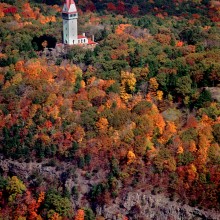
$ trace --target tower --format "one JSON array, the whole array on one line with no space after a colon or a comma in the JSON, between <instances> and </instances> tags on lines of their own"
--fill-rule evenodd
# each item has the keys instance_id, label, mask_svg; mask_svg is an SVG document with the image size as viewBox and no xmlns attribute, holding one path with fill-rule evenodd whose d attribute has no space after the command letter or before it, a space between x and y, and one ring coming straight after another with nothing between
<instances>
[{"instance_id":1,"label":"tower","mask_svg":"<svg viewBox=\"0 0 220 220\"><path fill-rule=\"evenodd\" d=\"M66 0L65 4L64 5L62 13L63 23L63 43L69 45L78 44L78 32L77 23L78 15L76 7L74 0Z\"/></svg>"}]
</instances>

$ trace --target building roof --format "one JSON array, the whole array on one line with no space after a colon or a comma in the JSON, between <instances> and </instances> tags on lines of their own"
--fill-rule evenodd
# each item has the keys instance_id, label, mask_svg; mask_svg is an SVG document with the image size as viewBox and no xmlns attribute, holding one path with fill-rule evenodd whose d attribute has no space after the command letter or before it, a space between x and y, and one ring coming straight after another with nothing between
<instances>
[{"instance_id":1,"label":"building roof","mask_svg":"<svg viewBox=\"0 0 220 220\"><path fill-rule=\"evenodd\" d=\"M76 3L72 0L66 0L66 4L68 8L69 9L71 5L71 4L75 4Z\"/></svg>"},{"instance_id":2,"label":"building roof","mask_svg":"<svg viewBox=\"0 0 220 220\"><path fill-rule=\"evenodd\" d=\"M76 13L77 11L77 10L74 0L66 0L66 1L63 8L63 12L66 13Z\"/></svg>"},{"instance_id":3,"label":"building roof","mask_svg":"<svg viewBox=\"0 0 220 220\"><path fill-rule=\"evenodd\" d=\"M98 44L90 39L88 39L88 44L91 45Z\"/></svg>"},{"instance_id":4,"label":"building roof","mask_svg":"<svg viewBox=\"0 0 220 220\"><path fill-rule=\"evenodd\" d=\"M78 39L88 38L86 36L82 35L78 35Z\"/></svg>"},{"instance_id":5,"label":"building roof","mask_svg":"<svg viewBox=\"0 0 220 220\"><path fill-rule=\"evenodd\" d=\"M92 45L97 44L97 43L93 41L89 38L85 37L87 36L82 35L78 35L78 39L88 39L88 43L86 44Z\"/></svg>"}]
</instances>

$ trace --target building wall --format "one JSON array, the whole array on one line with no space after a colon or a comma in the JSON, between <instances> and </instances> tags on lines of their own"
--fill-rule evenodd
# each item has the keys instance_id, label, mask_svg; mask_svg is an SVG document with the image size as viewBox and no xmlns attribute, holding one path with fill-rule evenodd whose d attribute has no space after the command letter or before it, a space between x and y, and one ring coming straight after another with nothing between
<instances>
[{"instance_id":1,"label":"building wall","mask_svg":"<svg viewBox=\"0 0 220 220\"><path fill-rule=\"evenodd\" d=\"M84 37L86 38L79 38L78 40L78 44L88 44L88 38Z\"/></svg>"},{"instance_id":2,"label":"building wall","mask_svg":"<svg viewBox=\"0 0 220 220\"><path fill-rule=\"evenodd\" d=\"M77 18L73 18L75 19L71 19L69 20L63 19L63 38L64 44L70 44L68 45L78 44L78 33L77 22Z\"/></svg>"}]
</instances>

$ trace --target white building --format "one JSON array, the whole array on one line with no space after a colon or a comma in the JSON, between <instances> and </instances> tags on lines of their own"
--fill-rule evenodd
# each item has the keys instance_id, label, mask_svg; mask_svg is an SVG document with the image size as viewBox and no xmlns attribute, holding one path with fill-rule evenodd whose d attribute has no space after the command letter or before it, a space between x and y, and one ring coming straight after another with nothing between
<instances>
[{"instance_id":1,"label":"white building","mask_svg":"<svg viewBox=\"0 0 220 220\"><path fill-rule=\"evenodd\" d=\"M74 45L78 44L83 45L96 45L96 43L90 39L85 36L85 33L81 34L83 35L78 35L78 31L77 24L78 14L76 6L74 0L66 0L65 4L64 5L62 13L63 23L63 43L69 45Z\"/></svg>"}]
</instances>

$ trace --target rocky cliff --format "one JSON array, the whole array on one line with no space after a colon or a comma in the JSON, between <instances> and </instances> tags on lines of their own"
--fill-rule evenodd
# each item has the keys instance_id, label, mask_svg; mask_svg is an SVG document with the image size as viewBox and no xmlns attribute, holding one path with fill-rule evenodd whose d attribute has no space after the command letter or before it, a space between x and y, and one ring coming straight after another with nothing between
<instances>
[{"instance_id":1,"label":"rocky cliff","mask_svg":"<svg viewBox=\"0 0 220 220\"><path fill-rule=\"evenodd\" d=\"M203 210L184 204L184 205L176 201L171 201L162 194L151 195L153 194L146 190L134 190L131 188L122 193L120 196L113 200L110 204L101 206L97 205L95 210L97 214L105 217L105 219L112 220L121 220L123 216L127 216L131 219L146 220L198 220L216 220L220 219L220 213L213 210ZM102 180L102 175L98 173L93 178L87 178L84 174L82 170L78 169L74 171L74 175L69 174L65 171L71 169L71 163L63 163L59 164L59 167L55 166L48 166L48 161L44 161L43 163L36 163L32 162L28 163L21 162L0 158L0 170L3 175L18 175L23 181L30 180L31 175L34 173L38 173L42 180L42 184L53 184L53 180L58 180L61 186L63 183L70 192L73 186L78 186L80 189L77 199L73 197L72 199L74 207L89 206L89 202L85 198L91 188L92 185L97 183Z\"/></svg>"}]
</instances>

